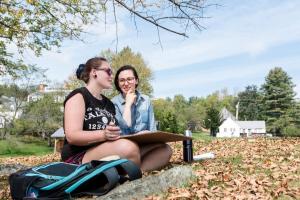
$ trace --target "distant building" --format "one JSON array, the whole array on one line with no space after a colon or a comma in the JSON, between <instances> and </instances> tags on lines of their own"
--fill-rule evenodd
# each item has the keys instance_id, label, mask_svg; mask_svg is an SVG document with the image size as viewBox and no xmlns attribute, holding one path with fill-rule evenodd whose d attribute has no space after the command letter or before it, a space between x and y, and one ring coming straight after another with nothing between
<instances>
[{"instance_id":1,"label":"distant building","mask_svg":"<svg viewBox=\"0 0 300 200\"><path fill-rule=\"evenodd\" d=\"M38 85L38 89L36 92L29 94L27 98L27 102L37 101L38 100L42 99L45 94L53 94L54 100L56 102L62 102L64 101L66 96L72 91L70 90L65 90L54 88L49 88L45 83L44 85L43 83Z\"/></svg>"},{"instance_id":2,"label":"distant building","mask_svg":"<svg viewBox=\"0 0 300 200\"><path fill-rule=\"evenodd\" d=\"M266 128L265 121L236 121L229 117L219 126L219 133L217 133L217 137L235 137L246 136L246 137L258 135L262 135L266 134Z\"/></svg>"}]
</instances>

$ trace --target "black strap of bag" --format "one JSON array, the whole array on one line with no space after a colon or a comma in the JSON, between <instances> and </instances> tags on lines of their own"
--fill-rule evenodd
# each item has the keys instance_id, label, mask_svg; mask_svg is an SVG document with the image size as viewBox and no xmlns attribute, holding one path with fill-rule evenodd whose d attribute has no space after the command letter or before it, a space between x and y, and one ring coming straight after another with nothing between
<instances>
[{"instance_id":1,"label":"black strap of bag","mask_svg":"<svg viewBox=\"0 0 300 200\"><path fill-rule=\"evenodd\" d=\"M130 181L138 179L142 177L142 173L140 169L140 168L136 167L138 166L131 161L129 159L128 162L123 163L117 166L116 169L117 169L120 176L120 177L119 183L121 184L129 180Z\"/></svg>"},{"instance_id":2,"label":"black strap of bag","mask_svg":"<svg viewBox=\"0 0 300 200\"><path fill-rule=\"evenodd\" d=\"M89 188L82 187L79 189L84 191L83 192L77 191L76 190L76 194L83 194L96 195L98 196L103 195L109 192L109 191L117 186L119 182L119 177L115 168L111 168L107 170L106 170L98 177L92 181L96 183L93 185L88 185Z\"/></svg>"}]
</instances>

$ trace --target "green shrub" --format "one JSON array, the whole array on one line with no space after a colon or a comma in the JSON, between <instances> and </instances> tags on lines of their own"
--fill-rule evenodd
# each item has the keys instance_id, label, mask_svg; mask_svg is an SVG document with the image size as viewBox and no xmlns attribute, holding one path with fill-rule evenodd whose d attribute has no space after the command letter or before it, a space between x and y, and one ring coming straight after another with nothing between
<instances>
[{"instance_id":1,"label":"green shrub","mask_svg":"<svg viewBox=\"0 0 300 200\"><path fill-rule=\"evenodd\" d=\"M299 137L300 135L300 128L297 127L293 125L290 125L286 127L283 129L283 134L284 136L293 137Z\"/></svg>"},{"instance_id":2,"label":"green shrub","mask_svg":"<svg viewBox=\"0 0 300 200\"><path fill-rule=\"evenodd\" d=\"M13 154L19 154L22 150L22 144L14 138L10 138L6 140L2 140L0 144L0 155Z\"/></svg>"}]
</instances>

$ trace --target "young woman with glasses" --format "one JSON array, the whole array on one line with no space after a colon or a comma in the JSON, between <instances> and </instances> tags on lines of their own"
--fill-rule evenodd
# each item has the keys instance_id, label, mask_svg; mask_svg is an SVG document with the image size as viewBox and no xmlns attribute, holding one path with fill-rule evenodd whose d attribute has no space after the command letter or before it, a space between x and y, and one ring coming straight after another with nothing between
<instances>
[{"instance_id":1,"label":"young woman with glasses","mask_svg":"<svg viewBox=\"0 0 300 200\"><path fill-rule=\"evenodd\" d=\"M88 162L92 160L98 160L107 156L116 155L122 158L128 158L140 166L140 154L138 145L131 141L124 139L120 139L120 129L115 118L115 108L113 103L106 97L102 94L102 90L112 88L112 70L109 64L105 58L95 57L87 61L86 64L81 64L76 71L77 78L85 82L87 86L76 89L67 96L64 105L64 128L66 139L61 154L62 160L69 163L80 164Z\"/></svg>"},{"instance_id":2,"label":"young woman with glasses","mask_svg":"<svg viewBox=\"0 0 300 200\"><path fill-rule=\"evenodd\" d=\"M146 133L152 131L156 131L156 127L153 109L150 99L147 95L141 94L137 89L139 81L138 75L134 67L130 65L125 65L118 69L116 73L114 81L116 89L121 93L112 99L116 109L116 117L118 121L122 136L123 135L142 133ZM167 144L163 143L153 144L140 146L141 168L142 170L147 171L158 169L164 166L168 163L170 159L172 154L172 150Z\"/></svg>"}]
</instances>

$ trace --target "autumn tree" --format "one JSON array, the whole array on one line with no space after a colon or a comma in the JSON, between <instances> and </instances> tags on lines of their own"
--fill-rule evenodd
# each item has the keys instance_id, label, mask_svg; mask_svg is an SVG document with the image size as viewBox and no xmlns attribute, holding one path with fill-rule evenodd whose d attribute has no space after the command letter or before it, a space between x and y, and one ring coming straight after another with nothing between
<instances>
[{"instance_id":1,"label":"autumn tree","mask_svg":"<svg viewBox=\"0 0 300 200\"><path fill-rule=\"evenodd\" d=\"M109 62L115 73L121 66L126 65L131 65L135 68L137 72L139 77L139 81L138 90L142 93L147 95L152 96L153 90L152 86L151 85L151 81L153 78L153 73L150 67L149 67L144 59L141 54L137 52L137 53L133 52L130 47L124 47L120 52L116 53L110 50L110 49L102 51L99 56L105 57ZM69 79L64 82L64 87L67 89L73 89L84 86L86 84L82 81L77 79L76 75L72 74L67 78ZM115 89L112 90L104 93L110 98L118 94L118 91Z\"/></svg>"},{"instance_id":2,"label":"autumn tree","mask_svg":"<svg viewBox=\"0 0 300 200\"><path fill-rule=\"evenodd\" d=\"M276 67L271 69L265 79L265 83L262 86L262 92L263 96L262 98L262 102L264 106L264 115L266 120L267 126L268 131L276 135L283 135L283 129L289 125L291 120L290 115L289 117L288 112L295 104L294 100L295 94L293 89L295 85L293 83L290 76L280 67Z\"/></svg>"},{"instance_id":3,"label":"autumn tree","mask_svg":"<svg viewBox=\"0 0 300 200\"><path fill-rule=\"evenodd\" d=\"M13 0L5 0L0 2L0 51L0 63L2 74L11 73L13 68L17 69L19 66L14 61L13 54L7 51L7 47L10 43L17 47L19 54L23 54L24 50L30 49L37 55L41 55L42 50L49 50L54 46L59 47L62 41L68 38L72 39L79 38L80 34L83 30L83 25L90 23L96 19L95 13L103 11L99 1L94 0L80 1L66 0L68 1L58 1L54 0L48 1L43 1L29 0L25 1Z\"/></svg>"},{"instance_id":4,"label":"autumn tree","mask_svg":"<svg viewBox=\"0 0 300 200\"><path fill-rule=\"evenodd\" d=\"M100 19L105 25L107 17L115 20L116 30L118 29L118 11L123 9L127 11L131 14L133 23L136 26L141 22L149 23L156 27L158 35L160 30L163 30L186 37L189 30L193 29L200 30L203 28L200 23L203 18L203 10L210 5L203 0L155 1L148 0L140 1L132 1L110 0L105 1L95 0L66 0L62 1L58 0L43 1L31 0L4 0L0 2L0 70L1 74L10 73L15 69L19 67L15 62L12 53L7 50L8 45L14 44L18 49L19 53L22 55L25 49L31 49L36 55L40 55L43 50L49 50L53 47L59 47L64 39L81 39L81 35L87 25L95 23Z\"/></svg>"},{"instance_id":5,"label":"autumn tree","mask_svg":"<svg viewBox=\"0 0 300 200\"><path fill-rule=\"evenodd\" d=\"M138 90L139 90L144 94L148 94L146 95L152 96L153 89L150 82L153 78L153 73L151 69L147 64L140 53L136 53L132 51L130 47L124 47L119 53L115 53L110 50L103 51L100 55L109 59L111 65L115 72L122 66L125 65L131 65L135 68L137 72L139 77L139 81ZM114 96L119 93L115 90L108 96Z\"/></svg>"},{"instance_id":6,"label":"autumn tree","mask_svg":"<svg viewBox=\"0 0 300 200\"><path fill-rule=\"evenodd\" d=\"M80 87L82 87L86 84L83 81L78 79L75 74L71 74L68 78L68 79L64 81L64 88L69 90L73 90Z\"/></svg>"}]
</instances>

